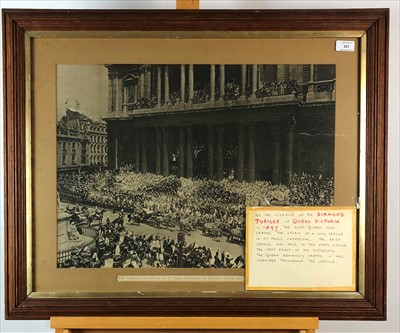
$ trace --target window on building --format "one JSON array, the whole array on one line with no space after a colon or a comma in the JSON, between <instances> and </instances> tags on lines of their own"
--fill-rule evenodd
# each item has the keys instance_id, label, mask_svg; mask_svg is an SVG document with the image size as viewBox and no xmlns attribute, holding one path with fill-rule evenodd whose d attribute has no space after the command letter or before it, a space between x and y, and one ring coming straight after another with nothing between
<instances>
[{"instance_id":1,"label":"window on building","mask_svg":"<svg viewBox=\"0 0 400 333\"><path fill-rule=\"evenodd\" d=\"M138 83L139 75L129 74L123 78L123 82L124 88L123 90L125 95L124 98L125 103L133 103L137 102L138 98Z\"/></svg>"},{"instance_id":2,"label":"window on building","mask_svg":"<svg viewBox=\"0 0 400 333\"><path fill-rule=\"evenodd\" d=\"M330 80L334 78L335 76L335 66L333 65L316 65L315 68L315 81L319 81Z\"/></svg>"}]
</instances>

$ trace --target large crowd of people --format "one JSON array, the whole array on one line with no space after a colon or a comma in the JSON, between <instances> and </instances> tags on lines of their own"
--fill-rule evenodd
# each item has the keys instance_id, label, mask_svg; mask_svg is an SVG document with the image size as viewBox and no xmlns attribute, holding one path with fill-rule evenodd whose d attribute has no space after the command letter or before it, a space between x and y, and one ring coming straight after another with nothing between
<instances>
[{"instance_id":1,"label":"large crowd of people","mask_svg":"<svg viewBox=\"0 0 400 333\"><path fill-rule=\"evenodd\" d=\"M295 93L297 92L297 80L291 80L289 81L284 81L262 82L259 83L259 87L254 94L258 98L280 95L285 95ZM223 96L221 96L219 82L216 83L215 90L215 96L222 98L226 101L237 100L241 95L241 84L234 79L231 79L225 83ZM204 82L194 88L192 102L196 104L199 103L205 103L209 101L211 97L210 86L209 82ZM157 103L155 95L148 98L143 98L134 103L134 108L149 108L154 107ZM169 93L169 102L173 105L181 104L181 90L179 89ZM245 96L249 98L252 94L250 87L246 86ZM186 88L184 93L185 97L185 101L189 101L189 90Z\"/></svg>"},{"instance_id":2,"label":"large crowd of people","mask_svg":"<svg viewBox=\"0 0 400 333\"><path fill-rule=\"evenodd\" d=\"M265 82L261 82L259 83L259 87L255 93L257 97L267 97L279 95L283 95L295 93L297 92L297 81L295 80L291 80L289 81L283 81Z\"/></svg>"},{"instance_id":3,"label":"large crowd of people","mask_svg":"<svg viewBox=\"0 0 400 333\"><path fill-rule=\"evenodd\" d=\"M326 180L309 175L294 176L290 186L279 184L275 185L267 181L241 182L226 179L221 181L179 178L175 176L164 176L147 173L143 174L133 172L131 167L127 166L116 172L106 170L90 174L72 175L60 174L58 178L58 188L61 201L124 212L127 223L144 223L159 228L166 228L174 231L188 233L194 230L201 230L205 236L217 238L223 236L229 241L244 244L245 238L245 206L290 205L331 205L333 197L333 180ZM154 266L154 262L160 267L175 267L180 259L180 267L230 267L223 252L210 253L210 249L186 245L181 248L178 257L176 252L180 245L176 240L156 239L156 235L142 236L127 233L122 223L120 230L108 220L101 228L96 251L84 249L76 250L84 263L73 264L73 268L88 264L101 267L105 253L112 255L113 263L116 267L122 267L132 260L132 266L139 267L145 261L147 265ZM157 241L161 244L157 251L153 250ZM86 261L89 251L94 260ZM141 249L135 248L138 243ZM190 255L185 255L190 249Z\"/></svg>"},{"instance_id":4,"label":"large crowd of people","mask_svg":"<svg viewBox=\"0 0 400 333\"><path fill-rule=\"evenodd\" d=\"M85 246L77 247L71 251L71 256L66 260L57 264L62 268L100 268L106 266L117 268L141 268L145 267L166 268L244 268L244 260L241 255L234 257L227 252L219 250L213 252L208 246L198 246L194 243L186 244L184 233L179 232L176 240L169 237L162 237L157 234L146 235L129 231L124 224L124 220L121 215L112 221L108 219L99 227L99 236L96 242L95 246Z\"/></svg>"}]
</instances>

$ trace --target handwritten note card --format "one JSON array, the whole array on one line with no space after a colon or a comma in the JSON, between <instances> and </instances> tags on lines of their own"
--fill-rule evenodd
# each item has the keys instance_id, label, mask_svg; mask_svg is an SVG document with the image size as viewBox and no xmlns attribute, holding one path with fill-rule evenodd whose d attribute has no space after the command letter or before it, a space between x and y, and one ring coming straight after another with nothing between
<instances>
[{"instance_id":1,"label":"handwritten note card","mask_svg":"<svg viewBox=\"0 0 400 333\"><path fill-rule=\"evenodd\" d=\"M356 210L352 207L256 207L247 209L246 226L247 230L246 241L246 290L332 290L348 291L355 290L356 248Z\"/></svg>"}]
</instances>

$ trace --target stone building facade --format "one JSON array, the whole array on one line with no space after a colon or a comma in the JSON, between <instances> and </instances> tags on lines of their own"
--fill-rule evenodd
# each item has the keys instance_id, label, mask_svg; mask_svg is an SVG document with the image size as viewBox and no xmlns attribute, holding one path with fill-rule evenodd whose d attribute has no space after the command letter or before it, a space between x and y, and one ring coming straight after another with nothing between
<instances>
[{"instance_id":1,"label":"stone building facade","mask_svg":"<svg viewBox=\"0 0 400 333\"><path fill-rule=\"evenodd\" d=\"M93 121L75 109L67 108L66 113L58 122L57 127L57 171L80 171L98 167L107 167L107 127L106 123L102 121L98 122Z\"/></svg>"},{"instance_id":2,"label":"stone building facade","mask_svg":"<svg viewBox=\"0 0 400 333\"><path fill-rule=\"evenodd\" d=\"M136 172L149 172L166 175L174 174L183 177L199 177L213 179L234 178L241 181L269 180L274 183L289 183L294 174L308 173L325 177L333 177L334 169L335 95L335 65L228 65L220 64L202 65L182 64L178 65L107 65L109 90L107 123L108 143L108 167L118 168L125 164L131 164Z\"/></svg>"},{"instance_id":3,"label":"stone building facade","mask_svg":"<svg viewBox=\"0 0 400 333\"><path fill-rule=\"evenodd\" d=\"M107 157L107 151L108 147L107 142L107 124L102 121L99 122L91 122L87 129L87 134L89 141L88 145L87 154L88 164L91 166L108 166Z\"/></svg>"}]
</instances>

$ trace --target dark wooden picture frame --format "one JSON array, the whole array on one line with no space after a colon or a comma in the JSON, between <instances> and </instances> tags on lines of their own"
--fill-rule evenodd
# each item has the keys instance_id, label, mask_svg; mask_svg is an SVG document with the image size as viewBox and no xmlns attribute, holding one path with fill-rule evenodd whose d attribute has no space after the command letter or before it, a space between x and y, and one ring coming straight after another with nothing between
<instances>
[{"instance_id":1,"label":"dark wooden picture frame","mask_svg":"<svg viewBox=\"0 0 400 333\"><path fill-rule=\"evenodd\" d=\"M6 319L47 319L51 316L214 316L315 316L321 319L386 320L386 279L387 127L388 43L389 9L331 10L216 11L149 11L25 10L5 9L2 14L3 26L5 157L5 263ZM344 296L321 297L299 294L293 297L249 297L249 293L238 297L217 296L187 297L113 297L93 298L57 297L53 296L36 298L29 294L27 236L30 231L27 226L28 209L27 194L31 193L27 186L27 160L26 79L28 71L26 63L26 46L33 33L50 32L57 32L180 31L267 31L286 32L357 31L366 35L366 130L365 193L364 288L348 297Z\"/></svg>"}]
</instances>

